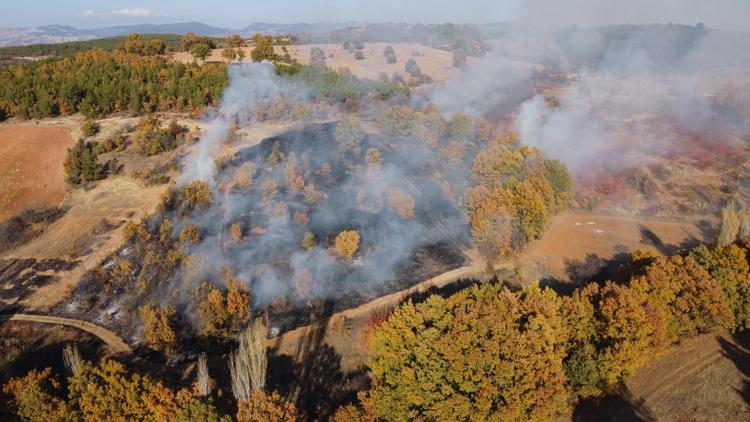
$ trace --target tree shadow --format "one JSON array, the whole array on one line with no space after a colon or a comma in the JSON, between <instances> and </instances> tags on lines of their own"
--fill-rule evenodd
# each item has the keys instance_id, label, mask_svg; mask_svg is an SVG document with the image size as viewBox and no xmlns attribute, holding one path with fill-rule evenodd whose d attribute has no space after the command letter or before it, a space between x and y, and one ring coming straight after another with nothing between
<instances>
[{"instance_id":1,"label":"tree shadow","mask_svg":"<svg viewBox=\"0 0 750 422\"><path fill-rule=\"evenodd\" d=\"M267 386L270 391L275 390L292 400L300 411L305 413L310 420L327 420L340 405L354 400L357 390L362 387L361 379L366 377L366 370L359 370L345 375L341 366L341 357L334 348L324 342L334 305L334 301L326 301L323 305L315 308L310 318L312 322L308 331L290 354L278 352L278 343L270 349L269 357Z\"/></svg>"},{"instance_id":2,"label":"tree shadow","mask_svg":"<svg viewBox=\"0 0 750 422\"><path fill-rule=\"evenodd\" d=\"M741 389L737 391L745 402L750 406L750 332L744 332L732 336L732 342L720 337L718 340L722 349L722 355L726 358L732 361L735 366L745 377L743 381Z\"/></svg>"},{"instance_id":3,"label":"tree shadow","mask_svg":"<svg viewBox=\"0 0 750 422\"><path fill-rule=\"evenodd\" d=\"M575 422L604 421L620 422L643 421L657 421L656 417L647 405L643 399L635 398L625 385L620 385L612 394L595 400L588 400L580 402L575 408L571 419Z\"/></svg>"},{"instance_id":4,"label":"tree shadow","mask_svg":"<svg viewBox=\"0 0 750 422\"><path fill-rule=\"evenodd\" d=\"M665 244L657 234L643 225L639 225L641 237L640 243L646 245L652 246L660 253L666 256L670 256L675 254L680 251L690 249L700 244L700 240L689 234L683 241L678 244ZM707 221L703 220L696 225L701 232L703 237L707 239L711 239L713 235L713 229Z\"/></svg>"}]
</instances>

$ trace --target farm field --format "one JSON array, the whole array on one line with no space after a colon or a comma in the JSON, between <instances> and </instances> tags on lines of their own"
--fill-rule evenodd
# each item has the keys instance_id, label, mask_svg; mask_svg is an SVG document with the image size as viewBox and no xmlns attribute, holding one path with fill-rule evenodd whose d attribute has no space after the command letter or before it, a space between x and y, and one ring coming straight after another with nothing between
<instances>
[{"instance_id":1,"label":"farm field","mask_svg":"<svg viewBox=\"0 0 750 422\"><path fill-rule=\"evenodd\" d=\"M0 222L26 209L44 207L55 208L63 199L68 188L64 180L63 164L67 150L73 143L70 131L65 125L54 124L24 124L20 125L0 125L0 197Z\"/></svg>"}]
</instances>

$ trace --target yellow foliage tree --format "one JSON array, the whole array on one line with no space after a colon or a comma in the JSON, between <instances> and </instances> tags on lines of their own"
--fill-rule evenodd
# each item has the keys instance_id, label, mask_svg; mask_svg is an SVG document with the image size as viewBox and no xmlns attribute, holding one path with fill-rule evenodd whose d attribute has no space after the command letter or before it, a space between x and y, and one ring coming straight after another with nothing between
<instances>
[{"instance_id":1,"label":"yellow foliage tree","mask_svg":"<svg viewBox=\"0 0 750 422\"><path fill-rule=\"evenodd\" d=\"M341 257L348 258L352 258L356 253L359 248L360 242L360 236L358 232L353 230L350 230L341 232L336 238L335 241L335 245L338 252Z\"/></svg>"}]
</instances>

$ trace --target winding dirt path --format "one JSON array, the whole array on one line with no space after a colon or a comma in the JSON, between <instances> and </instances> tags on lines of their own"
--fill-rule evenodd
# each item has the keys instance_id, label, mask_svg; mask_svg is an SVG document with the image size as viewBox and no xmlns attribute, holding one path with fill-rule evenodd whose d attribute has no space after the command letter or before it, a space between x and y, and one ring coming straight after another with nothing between
<instances>
[{"instance_id":1,"label":"winding dirt path","mask_svg":"<svg viewBox=\"0 0 750 422\"><path fill-rule=\"evenodd\" d=\"M94 335L103 341L113 353L132 353L132 348L120 337L117 334L110 330L95 324L80 320L58 317L42 315L18 314L0 315L0 320L9 321L25 321L50 324L63 325L78 328Z\"/></svg>"}]
</instances>

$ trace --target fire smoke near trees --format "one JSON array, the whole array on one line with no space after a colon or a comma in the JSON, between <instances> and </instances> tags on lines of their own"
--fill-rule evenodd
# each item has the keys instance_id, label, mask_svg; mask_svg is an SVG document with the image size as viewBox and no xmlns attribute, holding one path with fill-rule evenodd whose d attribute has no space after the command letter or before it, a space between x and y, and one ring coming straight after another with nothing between
<instances>
[{"instance_id":1,"label":"fire smoke near trees","mask_svg":"<svg viewBox=\"0 0 750 422\"><path fill-rule=\"evenodd\" d=\"M203 212L190 214L183 224L195 224L201 232L202 241L190 250L195 265L190 265L177 278L196 283L213 276L223 267L228 267L249 284L255 303L263 304L282 298L304 301L317 298L334 298L349 293L368 295L381 283L400 277L397 267L421 248L447 241L457 248L467 232L463 216L443 189L446 182L459 186L467 182L465 171L447 164L440 155L423 143L404 138L396 146L380 135L365 135L356 117L347 117L338 123L309 123L303 128L239 151L231 160L217 167L217 156L233 125L252 125L258 113L283 99L308 99L305 89L276 75L269 64L250 64L230 67L230 82L219 109L191 154L185 160L177 187L198 180L208 183L214 198L214 204ZM342 247L342 241L335 238L343 231L358 239L358 245L346 246L346 257L328 249ZM300 247L310 232L319 241Z\"/></svg>"}]
</instances>

